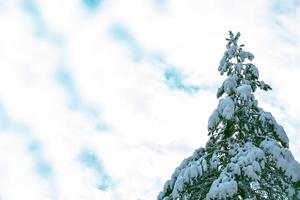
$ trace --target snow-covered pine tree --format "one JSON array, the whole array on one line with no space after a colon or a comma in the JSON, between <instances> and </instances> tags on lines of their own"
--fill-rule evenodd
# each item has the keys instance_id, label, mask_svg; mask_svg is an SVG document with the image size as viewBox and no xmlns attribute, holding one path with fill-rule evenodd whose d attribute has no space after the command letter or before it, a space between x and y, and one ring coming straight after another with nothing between
<instances>
[{"instance_id":1,"label":"snow-covered pine tree","mask_svg":"<svg viewBox=\"0 0 300 200\"><path fill-rule=\"evenodd\" d=\"M289 140L282 126L277 123L271 114L258 107L258 103L253 94L257 88L270 91L271 87L262 81L258 81L259 75L257 67L250 62L255 56L251 53L243 50L244 45L238 45L239 33L235 35L229 31L229 36L224 55L220 62L218 69L222 76L224 73L228 76L216 93L218 98L223 97L219 101L218 107L213 112L208 121L208 130L209 140L204 148L200 148L195 151L193 155L183 160L180 166L176 168L170 180L166 181L163 189L158 196L157 200L165 200L230 199L259 200L263 199L270 200L300 199L300 165L294 158L292 154L289 150Z\"/></svg>"}]
</instances>

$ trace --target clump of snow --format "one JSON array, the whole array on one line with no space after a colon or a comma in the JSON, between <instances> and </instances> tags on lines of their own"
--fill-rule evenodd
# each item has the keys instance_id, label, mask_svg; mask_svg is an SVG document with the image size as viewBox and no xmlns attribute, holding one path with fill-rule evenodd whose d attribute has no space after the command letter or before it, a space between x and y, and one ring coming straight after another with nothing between
<instances>
[{"instance_id":1,"label":"clump of snow","mask_svg":"<svg viewBox=\"0 0 300 200\"><path fill-rule=\"evenodd\" d=\"M224 89L223 84L219 89L218 87L217 94L217 98L221 97L224 93Z\"/></svg>"},{"instance_id":2,"label":"clump of snow","mask_svg":"<svg viewBox=\"0 0 300 200\"><path fill-rule=\"evenodd\" d=\"M269 124L274 126L274 130L272 130L278 138L285 148L289 146L289 139L287 135L282 126L278 124L270 112L266 112L261 109L260 111L260 115L259 119L263 126L265 127Z\"/></svg>"},{"instance_id":3,"label":"clump of snow","mask_svg":"<svg viewBox=\"0 0 300 200\"><path fill-rule=\"evenodd\" d=\"M271 113L270 112L266 112L261 109L259 113L259 119L263 125L264 126L267 124L274 124L275 120Z\"/></svg>"},{"instance_id":4,"label":"clump of snow","mask_svg":"<svg viewBox=\"0 0 300 200\"><path fill-rule=\"evenodd\" d=\"M222 98L219 102L218 108L214 110L214 111L209 118L208 123L208 128L211 129L215 128L220 122L221 121L220 117L222 117L228 120L229 120L233 119L235 111L234 108L234 104L233 100L229 97Z\"/></svg>"},{"instance_id":5,"label":"clump of snow","mask_svg":"<svg viewBox=\"0 0 300 200\"><path fill-rule=\"evenodd\" d=\"M238 96L240 96L241 99L245 101L249 99L250 99L252 90L250 85L244 84L242 85L237 88L237 92Z\"/></svg>"},{"instance_id":6,"label":"clump of snow","mask_svg":"<svg viewBox=\"0 0 300 200\"><path fill-rule=\"evenodd\" d=\"M167 180L165 184L164 185L163 190L166 191L170 189L171 188L170 181L171 180Z\"/></svg>"},{"instance_id":7,"label":"clump of snow","mask_svg":"<svg viewBox=\"0 0 300 200\"><path fill-rule=\"evenodd\" d=\"M219 71L222 76L224 73L225 72L234 64L226 60L227 55L225 56L221 59L221 60L219 64L218 71Z\"/></svg>"},{"instance_id":8,"label":"clump of snow","mask_svg":"<svg viewBox=\"0 0 300 200\"><path fill-rule=\"evenodd\" d=\"M239 55L241 59L243 63L244 62L246 58L250 60L250 61L254 59L254 56L251 52L241 51L240 50Z\"/></svg>"},{"instance_id":9,"label":"clump of snow","mask_svg":"<svg viewBox=\"0 0 300 200\"><path fill-rule=\"evenodd\" d=\"M232 64L234 63L229 62L229 58L230 59L235 56L237 47L236 46L232 46L229 50L225 51L223 56L221 60L220 61L218 69L218 71L222 74L228 70L230 66L234 65Z\"/></svg>"},{"instance_id":10,"label":"clump of snow","mask_svg":"<svg viewBox=\"0 0 300 200\"><path fill-rule=\"evenodd\" d=\"M219 158L216 153L213 153L213 154L210 160L210 167L213 169L217 169L219 165Z\"/></svg>"},{"instance_id":11,"label":"clump of snow","mask_svg":"<svg viewBox=\"0 0 300 200\"><path fill-rule=\"evenodd\" d=\"M227 50L227 54L229 59L235 56L237 51L237 45L233 45Z\"/></svg>"},{"instance_id":12,"label":"clump of snow","mask_svg":"<svg viewBox=\"0 0 300 200\"><path fill-rule=\"evenodd\" d=\"M282 126L276 123L275 125L275 129L277 137L284 143L284 145L288 146L289 142L289 140Z\"/></svg>"},{"instance_id":13,"label":"clump of snow","mask_svg":"<svg viewBox=\"0 0 300 200\"><path fill-rule=\"evenodd\" d=\"M232 196L237 193L238 186L237 183L229 174L225 173L221 173L218 179L215 180L211 186L211 187L207 195L206 194L206 199L208 200L217 198L218 199L225 199Z\"/></svg>"},{"instance_id":14,"label":"clump of snow","mask_svg":"<svg viewBox=\"0 0 300 200\"><path fill-rule=\"evenodd\" d=\"M208 123L208 128L211 129L215 128L218 124L219 124L220 120L219 112L216 108L209 118Z\"/></svg>"},{"instance_id":15,"label":"clump of snow","mask_svg":"<svg viewBox=\"0 0 300 200\"><path fill-rule=\"evenodd\" d=\"M253 180L258 180L259 178L259 177L254 170L252 165L250 165L244 168L244 172L245 176L246 176L252 179Z\"/></svg>"},{"instance_id":16,"label":"clump of snow","mask_svg":"<svg viewBox=\"0 0 300 200\"><path fill-rule=\"evenodd\" d=\"M289 186L286 190L287 192L289 197L292 197L295 193L295 189L294 189L290 187Z\"/></svg>"},{"instance_id":17,"label":"clump of snow","mask_svg":"<svg viewBox=\"0 0 300 200\"><path fill-rule=\"evenodd\" d=\"M195 160L193 161L189 160L190 162L182 168L178 168L178 172L177 174L175 170L176 175L178 175L174 184L172 195L173 199L176 199L180 197L180 193L183 192L184 186L193 182L194 179L203 175L207 170L207 163L205 159L203 158L199 158L201 159Z\"/></svg>"},{"instance_id":18,"label":"clump of snow","mask_svg":"<svg viewBox=\"0 0 300 200\"><path fill-rule=\"evenodd\" d=\"M276 141L274 140L269 140L265 139L267 140L262 141L260 145L261 148L271 155L272 160L275 161L277 167L283 171L284 171L285 175L289 177L290 177L293 182L297 182L300 181L300 165L294 158L291 152L286 148L280 147Z\"/></svg>"},{"instance_id":19,"label":"clump of snow","mask_svg":"<svg viewBox=\"0 0 300 200\"><path fill-rule=\"evenodd\" d=\"M183 191L184 185L184 178L182 177L178 177L175 183L174 188L172 192L172 195L174 199L176 199L180 197L180 192Z\"/></svg>"},{"instance_id":20,"label":"clump of snow","mask_svg":"<svg viewBox=\"0 0 300 200\"><path fill-rule=\"evenodd\" d=\"M218 71L220 71L221 75L222 74L227 71L228 67L229 67L227 61L226 63L226 59L225 55L226 55L225 53L222 59L221 59L219 64Z\"/></svg>"},{"instance_id":21,"label":"clump of snow","mask_svg":"<svg viewBox=\"0 0 300 200\"><path fill-rule=\"evenodd\" d=\"M259 72L256 66L250 63L245 65L247 66L247 67L252 76L256 77L257 79L259 76Z\"/></svg>"},{"instance_id":22,"label":"clump of snow","mask_svg":"<svg viewBox=\"0 0 300 200\"><path fill-rule=\"evenodd\" d=\"M243 64L239 62L235 64L235 68L236 72L241 73L241 72L243 68Z\"/></svg>"},{"instance_id":23,"label":"clump of snow","mask_svg":"<svg viewBox=\"0 0 300 200\"><path fill-rule=\"evenodd\" d=\"M165 196L169 196L167 195L170 191L171 193L172 199L178 199L183 191L185 186L193 182L197 177L201 177L208 169L207 163L204 157L203 156L203 148L198 148L191 157L184 159L180 166L176 168L174 173L172 174L171 179L166 182L164 186L163 191L159 193L158 198L159 199L165 199Z\"/></svg>"},{"instance_id":24,"label":"clump of snow","mask_svg":"<svg viewBox=\"0 0 300 200\"><path fill-rule=\"evenodd\" d=\"M224 81L223 86L224 90L227 94L231 94L231 93L235 92L237 85L237 80L238 78L236 74L233 74L235 75L230 76Z\"/></svg>"},{"instance_id":25,"label":"clump of snow","mask_svg":"<svg viewBox=\"0 0 300 200\"><path fill-rule=\"evenodd\" d=\"M184 191L183 190L183 185L184 187L183 183L184 185L184 180L182 176L181 176L177 178L175 183L174 188L172 192L172 195L174 199L175 199L179 198L180 192Z\"/></svg>"},{"instance_id":26,"label":"clump of snow","mask_svg":"<svg viewBox=\"0 0 300 200\"><path fill-rule=\"evenodd\" d=\"M233 168L233 174L240 176L241 174L241 170L239 165L237 164L235 164Z\"/></svg>"},{"instance_id":27,"label":"clump of snow","mask_svg":"<svg viewBox=\"0 0 300 200\"><path fill-rule=\"evenodd\" d=\"M252 179L253 180L257 180L259 179L259 175L257 174L261 173L261 169L264 168L264 165L265 155L262 149L259 148L249 142L247 142L243 148L238 148L237 151L238 152L235 156L231 158L231 162L228 166L228 170L237 175L241 174L241 171L248 177Z\"/></svg>"},{"instance_id":28,"label":"clump of snow","mask_svg":"<svg viewBox=\"0 0 300 200\"><path fill-rule=\"evenodd\" d=\"M229 120L233 119L235 111L234 107L235 109L234 103L232 99L233 98L227 97L224 98L219 101L218 110L220 115L224 118L228 120Z\"/></svg>"}]
</instances>

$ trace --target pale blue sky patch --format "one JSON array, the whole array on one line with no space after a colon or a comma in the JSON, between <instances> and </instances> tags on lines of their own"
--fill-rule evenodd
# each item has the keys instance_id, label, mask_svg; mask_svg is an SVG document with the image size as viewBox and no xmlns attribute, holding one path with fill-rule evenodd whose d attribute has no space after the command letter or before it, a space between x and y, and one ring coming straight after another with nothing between
<instances>
[{"instance_id":1,"label":"pale blue sky patch","mask_svg":"<svg viewBox=\"0 0 300 200\"><path fill-rule=\"evenodd\" d=\"M9 126L10 128L12 123L10 117L1 101L0 102L0 130L5 130L9 128Z\"/></svg>"},{"instance_id":2,"label":"pale blue sky patch","mask_svg":"<svg viewBox=\"0 0 300 200\"><path fill-rule=\"evenodd\" d=\"M34 0L24 0L22 4L25 12L29 15L32 20L33 23L35 28L35 34L38 38L39 37L45 36L46 32L46 25L39 7L36 1Z\"/></svg>"},{"instance_id":3,"label":"pale blue sky patch","mask_svg":"<svg viewBox=\"0 0 300 200\"><path fill-rule=\"evenodd\" d=\"M58 52L62 52L62 49L64 49L64 38L60 35L56 33L52 32L48 29L47 24L45 20L42 12L39 7L38 2L35 0L23 0L22 3L22 7L24 11L32 22L34 30L34 36L35 36L39 39L46 39L53 44L56 45Z\"/></svg>"},{"instance_id":4,"label":"pale blue sky patch","mask_svg":"<svg viewBox=\"0 0 300 200\"><path fill-rule=\"evenodd\" d=\"M167 154L165 153L171 151L175 152L184 153L192 152L194 149L192 146L186 143L182 142L171 141L169 144L163 145L158 144L154 142L142 142L138 145L129 146L131 147L129 148L146 149L149 151L162 155L163 154Z\"/></svg>"},{"instance_id":5,"label":"pale blue sky patch","mask_svg":"<svg viewBox=\"0 0 300 200\"><path fill-rule=\"evenodd\" d=\"M100 115L98 110L94 107L84 101L83 100L79 92L79 88L76 84L76 82L71 72L65 65L67 59L66 54L67 50L64 37L58 34L53 33L46 29L46 24L43 18L36 1L32 0L24 0L24 7L27 13L31 16L37 30L39 30L40 36L49 41L52 46L53 44L58 53L57 54L60 63L60 65L55 72L54 77L56 81L64 90L68 99L68 105L71 110L76 110L81 112L94 124L96 131L106 131L110 130L109 126L100 119ZM101 5L101 1L93 0L87 0L82 2L89 7L97 7Z\"/></svg>"},{"instance_id":6,"label":"pale blue sky patch","mask_svg":"<svg viewBox=\"0 0 300 200\"><path fill-rule=\"evenodd\" d=\"M297 33L291 31L284 21L278 18L276 17L278 16L274 16L273 19L272 28L276 30L277 35L282 39L288 44L293 46L299 44L299 39Z\"/></svg>"},{"instance_id":7,"label":"pale blue sky patch","mask_svg":"<svg viewBox=\"0 0 300 200\"><path fill-rule=\"evenodd\" d=\"M73 77L70 71L65 67L58 67L58 68L55 73L55 79L64 90L66 93L68 100L68 104L70 107L70 108L75 110L80 109L81 104L82 106L82 101L77 87Z\"/></svg>"},{"instance_id":8,"label":"pale blue sky patch","mask_svg":"<svg viewBox=\"0 0 300 200\"><path fill-rule=\"evenodd\" d=\"M103 131L107 132L112 130L112 128L106 123L102 120L101 121L101 116L99 110L91 105L84 105L82 109L82 112L93 122L95 130L98 131Z\"/></svg>"},{"instance_id":9,"label":"pale blue sky patch","mask_svg":"<svg viewBox=\"0 0 300 200\"><path fill-rule=\"evenodd\" d=\"M50 185L51 189L51 195L53 195L53 199L57 199L58 191L55 179L54 167L51 162L50 162L46 159L45 158L44 147L42 143L36 139L32 138L30 135L26 138L27 144L27 150L29 154L32 159L33 165L33 169L35 174L42 179L46 180L49 185Z\"/></svg>"},{"instance_id":10,"label":"pale blue sky patch","mask_svg":"<svg viewBox=\"0 0 300 200\"><path fill-rule=\"evenodd\" d=\"M286 108L285 107L280 101L277 96L277 95L274 91L267 93L265 92L267 91L257 90L256 93L257 97L263 101L269 103L267 104L273 107L276 107L278 109L283 113L286 112Z\"/></svg>"},{"instance_id":11,"label":"pale blue sky patch","mask_svg":"<svg viewBox=\"0 0 300 200\"><path fill-rule=\"evenodd\" d=\"M150 53L143 49L136 39L124 25L117 24L112 27L112 34L115 39L123 43L130 51L135 61L139 61L143 60L150 63L153 66L160 70L164 73L164 81L170 89L175 90L179 90L184 92L188 94L193 94L199 91L199 87L195 85L185 83L186 76L183 75L183 73L166 62L163 56L159 53Z\"/></svg>"},{"instance_id":12,"label":"pale blue sky patch","mask_svg":"<svg viewBox=\"0 0 300 200\"><path fill-rule=\"evenodd\" d=\"M17 121L13 119L10 115L10 114L5 107L5 105L0 101L0 130L8 130L8 129L13 131L18 134L23 134L21 135L25 136L23 135L28 136L29 132L30 131L28 126L26 124L17 122Z\"/></svg>"},{"instance_id":13,"label":"pale blue sky patch","mask_svg":"<svg viewBox=\"0 0 300 200\"><path fill-rule=\"evenodd\" d=\"M193 94L199 91L200 87L194 84L190 84L186 83L186 79L188 79L188 78L182 71L168 63L162 55L158 53L152 53L147 57L149 61L151 64L164 72L164 80L168 87L173 90L179 90L189 94Z\"/></svg>"},{"instance_id":14,"label":"pale blue sky patch","mask_svg":"<svg viewBox=\"0 0 300 200\"><path fill-rule=\"evenodd\" d=\"M27 143L27 148L28 152L31 156L33 158L34 166L35 173L41 177L41 178L52 179L54 175L53 167L51 163L46 160L44 154L43 146L41 142L31 137L33 136L29 135L28 136L26 139Z\"/></svg>"},{"instance_id":15,"label":"pale blue sky patch","mask_svg":"<svg viewBox=\"0 0 300 200\"><path fill-rule=\"evenodd\" d=\"M76 82L71 72L65 67L66 59L67 61L66 52L67 50L65 40L63 36L55 33L53 33L46 28L46 23L43 19L42 14L38 6L36 1L32 0L25 0L23 6L24 4L24 9L29 15L31 17L36 29L39 34L36 36L41 36L49 42L56 50L60 65L55 72L54 76L56 81L64 90L68 99L68 105L71 110L76 110L82 112L84 116L88 118L94 124L96 131L106 131L110 130L109 126L100 119L100 115L98 109L84 101L83 100L79 92L79 88L76 84ZM96 9L96 7L99 7L102 1L98 0L81 0L84 4L92 9Z\"/></svg>"},{"instance_id":16,"label":"pale blue sky patch","mask_svg":"<svg viewBox=\"0 0 300 200\"><path fill-rule=\"evenodd\" d=\"M53 178L53 168L50 162L49 162L45 159L44 154L41 143L36 139L34 137L31 130L29 125L18 121L12 117L8 111L5 108L4 104L0 101L0 128L4 130L10 130L15 134L16 134L21 141L24 142L27 147L28 148L23 150L28 152L28 158L31 158L33 163L33 170L38 176L42 178L46 178L49 182L48 182L52 189L54 190L55 186Z\"/></svg>"},{"instance_id":17,"label":"pale blue sky patch","mask_svg":"<svg viewBox=\"0 0 300 200\"><path fill-rule=\"evenodd\" d=\"M71 110L73 110L81 112L94 126L95 130L100 131L107 131L111 130L110 126L107 124L101 119L100 112L96 107L87 102L82 98L75 80L72 75L71 71L70 71L65 67L60 66L56 71L54 75L54 77L58 84L63 88L65 93L66 93L66 97L68 100L68 105Z\"/></svg>"},{"instance_id":18,"label":"pale blue sky patch","mask_svg":"<svg viewBox=\"0 0 300 200\"><path fill-rule=\"evenodd\" d=\"M34 169L33 169L35 174L42 179L46 180L51 189L51 195L53 199L58 199L58 190L55 179L54 167L53 167L52 163L45 159L45 157L42 143L35 139L26 139L29 140L28 143L27 149L30 155L33 159L33 165Z\"/></svg>"},{"instance_id":19,"label":"pale blue sky patch","mask_svg":"<svg viewBox=\"0 0 300 200\"><path fill-rule=\"evenodd\" d=\"M102 162L98 156L95 152L87 148L83 148L80 152L79 155L79 159L82 164L86 167L92 170L93 172L97 177L97 188L104 191L108 189L109 188L111 183L110 178Z\"/></svg>"},{"instance_id":20,"label":"pale blue sky patch","mask_svg":"<svg viewBox=\"0 0 300 200\"><path fill-rule=\"evenodd\" d=\"M167 0L153 0L154 4L155 2L156 8L160 11L166 11L167 7Z\"/></svg>"},{"instance_id":21,"label":"pale blue sky patch","mask_svg":"<svg viewBox=\"0 0 300 200\"><path fill-rule=\"evenodd\" d=\"M101 5L102 4L102 0L81 0L81 1L86 8L92 11L94 11L98 9Z\"/></svg>"},{"instance_id":22,"label":"pale blue sky patch","mask_svg":"<svg viewBox=\"0 0 300 200\"><path fill-rule=\"evenodd\" d=\"M147 55L147 59L151 64L152 65L157 68L161 70L170 67L169 65L166 61L164 56L160 53L156 52L152 52L152 53Z\"/></svg>"},{"instance_id":23,"label":"pale blue sky patch","mask_svg":"<svg viewBox=\"0 0 300 200\"><path fill-rule=\"evenodd\" d=\"M185 76L182 72L175 68L169 68L165 70L164 75L165 81L167 85L170 89L179 90L189 94L193 94L199 91L200 88L198 86L190 84L188 84L184 82Z\"/></svg>"},{"instance_id":24,"label":"pale blue sky patch","mask_svg":"<svg viewBox=\"0 0 300 200\"><path fill-rule=\"evenodd\" d=\"M127 48L128 48L132 56L133 60L137 62L142 60L144 56L144 52L142 48L133 35L124 25L120 24L114 24L111 29L111 34L114 39L122 43Z\"/></svg>"},{"instance_id":25,"label":"pale blue sky patch","mask_svg":"<svg viewBox=\"0 0 300 200\"><path fill-rule=\"evenodd\" d=\"M271 13L270 14L271 20L270 24L272 29L274 29L276 34L281 38L287 43L294 46L299 44L299 34L298 34L294 31L294 27L290 27L290 23L289 21L297 19L297 14L300 10L300 0L292 0L288 1L280 0L273 0L270 5L270 9Z\"/></svg>"},{"instance_id":26,"label":"pale blue sky patch","mask_svg":"<svg viewBox=\"0 0 300 200\"><path fill-rule=\"evenodd\" d=\"M300 4L300 0L287 0L289 1L283 0L273 0L271 6L272 4L272 8L276 14L280 14L291 15L295 14L299 8Z\"/></svg>"},{"instance_id":27,"label":"pale blue sky patch","mask_svg":"<svg viewBox=\"0 0 300 200\"><path fill-rule=\"evenodd\" d=\"M36 170L38 174L42 177L46 178L50 178L53 174L53 169L51 165L47 162L41 159L40 158L36 164Z\"/></svg>"}]
</instances>

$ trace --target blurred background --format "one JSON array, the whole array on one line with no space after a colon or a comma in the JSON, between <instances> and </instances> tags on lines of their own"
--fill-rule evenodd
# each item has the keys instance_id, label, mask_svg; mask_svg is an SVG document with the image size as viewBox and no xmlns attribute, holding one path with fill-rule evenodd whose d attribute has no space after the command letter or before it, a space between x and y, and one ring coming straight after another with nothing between
<instances>
[{"instance_id":1,"label":"blurred background","mask_svg":"<svg viewBox=\"0 0 300 200\"><path fill-rule=\"evenodd\" d=\"M273 114L279 124L283 125L290 139L290 148L296 159L300 161L300 89L300 0L264 0L242 1L234 0L192 0L186 1L169 0L0 0L0 200L28 199L33 200L49 199L74 200L112 199L117 200L154 200L165 182L184 158L191 155L195 149L204 146L207 140L207 120L217 104L216 92L225 77L220 76L217 69L225 48L228 31L241 32L240 42L246 44L245 49L255 54L254 64L260 69L260 78L274 87L271 92L257 92L256 96L260 106Z\"/></svg>"}]
</instances>

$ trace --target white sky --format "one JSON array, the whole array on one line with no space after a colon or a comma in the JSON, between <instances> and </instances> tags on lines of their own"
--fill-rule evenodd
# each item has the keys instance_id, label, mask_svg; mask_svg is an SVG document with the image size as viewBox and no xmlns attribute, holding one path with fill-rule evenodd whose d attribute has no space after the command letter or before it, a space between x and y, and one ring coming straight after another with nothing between
<instances>
[{"instance_id":1,"label":"white sky","mask_svg":"<svg viewBox=\"0 0 300 200\"><path fill-rule=\"evenodd\" d=\"M260 69L260 78L272 86L274 91L256 93L260 105L267 111L271 111L279 124L283 125L290 139L290 147L296 159L300 161L300 105L299 87L300 83L300 2L296 0L287 2L282 0L268 1L257 0L247 1L230 0L216 1L192 0L188 1L170 0L102 0L16 0L0 1L0 200L35 199L91 200L95 199L140 200L155 199L163 184L184 158L191 155L196 148L204 146L207 140L207 120L217 104L216 93L224 78L218 75L217 67L225 48L225 39L229 30L240 31L242 35L240 41L246 45L245 49L255 54L254 64ZM168 80L165 72L171 72Z\"/></svg>"}]
</instances>

